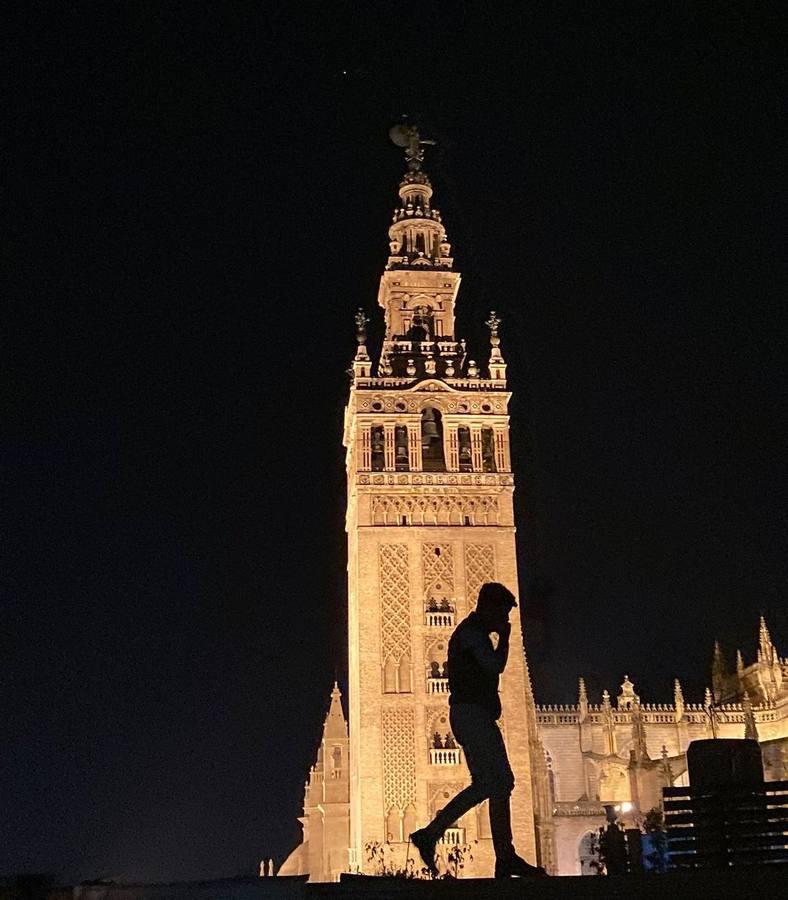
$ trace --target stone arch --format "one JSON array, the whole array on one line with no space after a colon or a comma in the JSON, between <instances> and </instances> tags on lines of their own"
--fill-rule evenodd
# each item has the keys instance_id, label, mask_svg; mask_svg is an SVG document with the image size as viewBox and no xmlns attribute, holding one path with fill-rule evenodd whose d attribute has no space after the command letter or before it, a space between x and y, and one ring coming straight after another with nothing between
<instances>
[{"instance_id":1,"label":"stone arch","mask_svg":"<svg viewBox=\"0 0 788 900\"><path fill-rule=\"evenodd\" d=\"M578 856L580 864L580 874L584 876L598 875L601 861L600 857L598 833L589 831L582 836L578 845Z\"/></svg>"},{"instance_id":2,"label":"stone arch","mask_svg":"<svg viewBox=\"0 0 788 900\"><path fill-rule=\"evenodd\" d=\"M430 747L434 747L435 734L439 734L441 741L441 746L445 746L447 737L451 737L454 743L454 739L450 724L449 712L448 708L442 708L433 711L427 715L425 724L426 728L428 743Z\"/></svg>"},{"instance_id":3,"label":"stone arch","mask_svg":"<svg viewBox=\"0 0 788 900\"><path fill-rule=\"evenodd\" d=\"M384 693L396 693L398 682L398 664L392 655L388 655L384 661L383 672L383 689Z\"/></svg>"},{"instance_id":4,"label":"stone arch","mask_svg":"<svg viewBox=\"0 0 788 900\"><path fill-rule=\"evenodd\" d=\"M477 839L491 839L492 835L491 831L489 815L489 801L485 800L476 807L476 815Z\"/></svg>"},{"instance_id":5,"label":"stone arch","mask_svg":"<svg viewBox=\"0 0 788 900\"><path fill-rule=\"evenodd\" d=\"M424 403L421 412L422 467L425 472L446 472L446 464L442 418L442 412L438 405L433 403Z\"/></svg>"},{"instance_id":6,"label":"stone arch","mask_svg":"<svg viewBox=\"0 0 788 900\"><path fill-rule=\"evenodd\" d=\"M428 642L426 646L425 659L428 670L428 676L430 673L431 663L436 662L440 665L441 669L445 671L448 655L448 639L439 637Z\"/></svg>"}]
</instances>

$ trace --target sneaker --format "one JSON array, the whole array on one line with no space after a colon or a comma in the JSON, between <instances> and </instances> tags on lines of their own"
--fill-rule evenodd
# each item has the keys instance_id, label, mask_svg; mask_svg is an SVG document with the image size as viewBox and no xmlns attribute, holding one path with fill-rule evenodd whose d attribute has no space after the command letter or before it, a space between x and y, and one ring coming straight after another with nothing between
<instances>
[{"instance_id":1,"label":"sneaker","mask_svg":"<svg viewBox=\"0 0 788 900\"><path fill-rule=\"evenodd\" d=\"M410 839L414 846L418 851L425 866L433 877L438 877L438 872L435 861L435 851L436 841L426 828L415 831L410 835Z\"/></svg>"},{"instance_id":2,"label":"sneaker","mask_svg":"<svg viewBox=\"0 0 788 900\"><path fill-rule=\"evenodd\" d=\"M547 876L545 869L541 867L531 865L517 855L515 855L510 858L496 860L495 871L495 878L499 879L515 877L536 877Z\"/></svg>"}]
</instances>

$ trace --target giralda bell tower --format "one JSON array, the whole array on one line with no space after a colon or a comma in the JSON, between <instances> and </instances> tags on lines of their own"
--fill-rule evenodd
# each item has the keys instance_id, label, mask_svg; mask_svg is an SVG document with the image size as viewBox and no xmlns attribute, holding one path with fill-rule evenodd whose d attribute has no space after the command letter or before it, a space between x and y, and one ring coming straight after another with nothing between
<instances>
[{"instance_id":1,"label":"giralda bell tower","mask_svg":"<svg viewBox=\"0 0 788 900\"><path fill-rule=\"evenodd\" d=\"M455 307L460 281L440 213L432 204L433 189L422 165L422 143L415 129L401 126L391 131L395 141L405 147L407 166L389 232L390 252L377 299L385 314L385 335L379 361L374 367L366 349L366 317L360 310L356 320L358 344L344 426L348 487L347 515L349 594L350 861L365 868L365 844L390 840L396 851L403 850L410 831L425 824L469 776L448 724L447 641L455 624L473 609L481 584L498 580L518 594L506 375L495 312L490 315L490 359L485 367L470 358L464 342L455 337ZM530 755L536 743L532 696L524 655L519 610L514 610L509 664L502 678L503 731L516 781L512 804L514 838L518 852L534 863L536 855ZM481 842L472 850L478 865L486 867L493 857L486 805L462 818L447 834L446 842Z\"/></svg>"}]
</instances>

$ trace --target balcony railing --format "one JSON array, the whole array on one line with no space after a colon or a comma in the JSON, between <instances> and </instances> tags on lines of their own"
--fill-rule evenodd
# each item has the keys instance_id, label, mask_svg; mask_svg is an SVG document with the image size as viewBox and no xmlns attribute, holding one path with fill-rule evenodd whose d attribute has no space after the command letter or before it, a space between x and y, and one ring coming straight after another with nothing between
<instances>
[{"instance_id":1,"label":"balcony railing","mask_svg":"<svg viewBox=\"0 0 788 900\"><path fill-rule=\"evenodd\" d=\"M465 843L465 828L454 827L452 828L448 828L439 842L440 843L451 846L462 845Z\"/></svg>"},{"instance_id":2,"label":"balcony railing","mask_svg":"<svg viewBox=\"0 0 788 900\"><path fill-rule=\"evenodd\" d=\"M461 764L461 750L458 746L454 748L430 748L430 764L434 766L456 766Z\"/></svg>"},{"instance_id":3,"label":"balcony railing","mask_svg":"<svg viewBox=\"0 0 788 900\"><path fill-rule=\"evenodd\" d=\"M426 611L426 623L428 627L441 628L453 628L455 623L455 615L453 610L441 610L437 611L431 610Z\"/></svg>"},{"instance_id":4,"label":"balcony railing","mask_svg":"<svg viewBox=\"0 0 788 900\"><path fill-rule=\"evenodd\" d=\"M449 694L449 679L446 677L428 677L427 681L428 683L428 692L431 694Z\"/></svg>"}]
</instances>

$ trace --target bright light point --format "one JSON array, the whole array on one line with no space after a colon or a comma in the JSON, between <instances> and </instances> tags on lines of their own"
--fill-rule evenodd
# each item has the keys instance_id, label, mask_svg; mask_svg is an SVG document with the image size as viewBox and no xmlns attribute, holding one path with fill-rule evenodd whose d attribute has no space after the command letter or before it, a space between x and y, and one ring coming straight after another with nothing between
<instances>
[{"instance_id":1,"label":"bright light point","mask_svg":"<svg viewBox=\"0 0 788 900\"><path fill-rule=\"evenodd\" d=\"M626 813L630 812L633 808L633 804L630 802L625 802L620 805L620 810L622 813Z\"/></svg>"}]
</instances>

